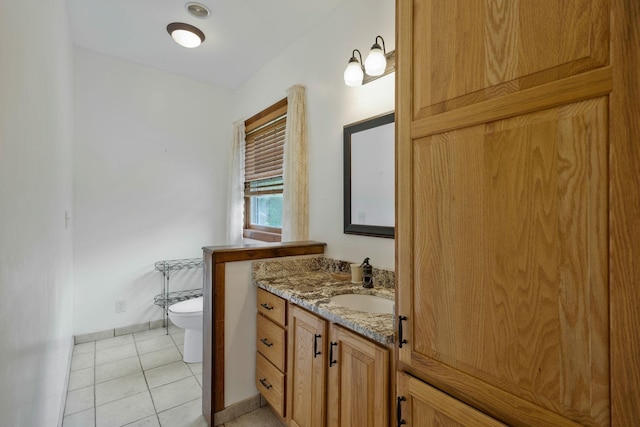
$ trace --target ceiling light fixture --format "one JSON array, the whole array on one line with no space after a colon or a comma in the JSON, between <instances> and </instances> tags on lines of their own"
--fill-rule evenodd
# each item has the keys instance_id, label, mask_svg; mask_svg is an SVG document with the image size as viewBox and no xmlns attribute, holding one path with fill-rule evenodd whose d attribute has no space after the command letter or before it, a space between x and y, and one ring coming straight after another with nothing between
<instances>
[{"instance_id":1,"label":"ceiling light fixture","mask_svg":"<svg viewBox=\"0 0 640 427\"><path fill-rule=\"evenodd\" d=\"M189 24L175 22L167 25L167 31L175 41L183 47L194 48L200 45L205 39L204 33L196 27Z\"/></svg>"},{"instance_id":2,"label":"ceiling light fixture","mask_svg":"<svg viewBox=\"0 0 640 427\"><path fill-rule=\"evenodd\" d=\"M355 49L344 73L344 78L346 86L359 86L370 82L390 73L395 71L395 50L387 53L384 40L381 36L377 36L364 63L364 68L362 65L362 57L359 50ZM354 56L357 51L360 57L360 61ZM382 48L378 43L378 38L382 43Z\"/></svg>"}]
</instances>

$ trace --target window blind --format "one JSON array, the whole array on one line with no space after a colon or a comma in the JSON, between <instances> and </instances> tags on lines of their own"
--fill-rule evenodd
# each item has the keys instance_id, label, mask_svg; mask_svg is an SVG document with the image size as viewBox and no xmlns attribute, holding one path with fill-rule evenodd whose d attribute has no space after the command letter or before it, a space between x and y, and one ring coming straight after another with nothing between
<instances>
[{"instance_id":1,"label":"window blind","mask_svg":"<svg viewBox=\"0 0 640 427\"><path fill-rule=\"evenodd\" d=\"M277 177L281 177L283 173L284 138L286 123L286 115L278 118L248 133L245 137L245 183ZM248 186L245 184L245 191Z\"/></svg>"}]
</instances>

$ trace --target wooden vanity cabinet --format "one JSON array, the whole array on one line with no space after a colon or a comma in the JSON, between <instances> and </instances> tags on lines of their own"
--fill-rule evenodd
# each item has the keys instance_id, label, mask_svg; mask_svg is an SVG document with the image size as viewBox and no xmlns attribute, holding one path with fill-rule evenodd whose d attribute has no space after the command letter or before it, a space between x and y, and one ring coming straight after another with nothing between
<instances>
[{"instance_id":1,"label":"wooden vanity cabinet","mask_svg":"<svg viewBox=\"0 0 640 427\"><path fill-rule=\"evenodd\" d=\"M287 425L294 427L388 427L390 423L390 392L391 372L390 349L367 339L345 328L330 322L308 311L262 289L258 289L256 377L256 387L278 414L286 418Z\"/></svg>"},{"instance_id":2,"label":"wooden vanity cabinet","mask_svg":"<svg viewBox=\"0 0 640 427\"><path fill-rule=\"evenodd\" d=\"M407 399L404 409L413 413L411 426L439 425L437 419L451 416L462 403L513 426L629 426L638 424L640 377L640 286L640 263L633 262L640 250L639 168L640 66L640 8L636 0L506 1L398 0L397 4L396 143L396 268L398 328L398 397ZM476 425L461 418L444 425Z\"/></svg>"},{"instance_id":3,"label":"wooden vanity cabinet","mask_svg":"<svg viewBox=\"0 0 640 427\"><path fill-rule=\"evenodd\" d=\"M328 360L327 356L328 328L327 321L295 305L289 305L288 353L287 408L287 422L289 426L300 427L324 427L326 423L326 384Z\"/></svg>"},{"instance_id":4,"label":"wooden vanity cabinet","mask_svg":"<svg viewBox=\"0 0 640 427\"><path fill-rule=\"evenodd\" d=\"M338 325L332 324L330 329L327 403L328 427L389 427L389 349L374 343Z\"/></svg>"},{"instance_id":5,"label":"wooden vanity cabinet","mask_svg":"<svg viewBox=\"0 0 640 427\"><path fill-rule=\"evenodd\" d=\"M256 387L271 406L282 417L286 416L286 339L287 335L286 326L287 315L286 317L287 304L286 300L258 288L257 295L257 306L258 312L256 318L257 325L256 344L257 351L256 356Z\"/></svg>"}]
</instances>

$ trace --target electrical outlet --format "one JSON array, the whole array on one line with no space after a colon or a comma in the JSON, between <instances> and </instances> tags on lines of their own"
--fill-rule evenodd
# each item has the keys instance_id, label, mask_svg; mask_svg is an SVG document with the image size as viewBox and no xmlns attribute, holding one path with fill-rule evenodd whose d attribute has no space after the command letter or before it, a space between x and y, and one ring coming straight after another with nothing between
<instances>
[{"instance_id":1,"label":"electrical outlet","mask_svg":"<svg viewBox=\"0 0 640 427\"><path fill-rule=\"evenodd\" d=\"M115 312L118 313L122 313L126 311L126 301L124 300L120 300L115 302Z\"/></svg>"}]
</instances>

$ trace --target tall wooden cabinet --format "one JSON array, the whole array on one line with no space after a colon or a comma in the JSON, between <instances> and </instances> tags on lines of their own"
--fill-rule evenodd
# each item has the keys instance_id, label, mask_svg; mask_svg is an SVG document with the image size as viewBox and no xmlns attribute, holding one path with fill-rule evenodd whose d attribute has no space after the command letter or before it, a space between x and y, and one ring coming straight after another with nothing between
<instances>
[{"instance_id":1,"label":"tall wooden cabinet","mask_svg":"<svg viewBox=\"0 0 640 427\"><path fill-rule=\"evenodd\" d=\"M396 99L397 159L397 310L403 343L398 350L398 403L415 425L439 425L426 421L456 404L492 421L519 426L548 425L631 426L640 418L640 233L640 63L640 2L629 0L397 0L397 82Z\"/></svg>"}]
</instances>

